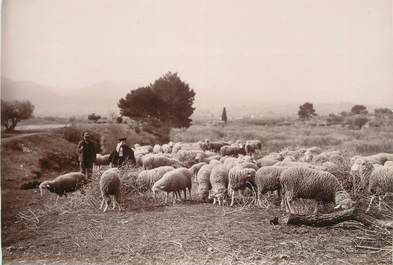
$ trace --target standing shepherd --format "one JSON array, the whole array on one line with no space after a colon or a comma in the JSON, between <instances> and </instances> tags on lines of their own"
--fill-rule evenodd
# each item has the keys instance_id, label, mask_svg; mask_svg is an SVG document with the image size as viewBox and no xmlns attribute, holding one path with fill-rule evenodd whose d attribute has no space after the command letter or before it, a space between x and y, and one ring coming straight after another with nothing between
<instances>
[{"instance_id":1,"label":"standing shepherd","mask_svg":"<svg viewBox=\"0 0 393 265\"><path fill-rule=\"evenodd\" d=\"M119 142L116 147L116 148L111 154L110 160L113 166L121 167L121 166L129 161L131 161L132 164L136 164L134 153L134 151L127 145L126 141L126 137L118 138Z\"/></svg>"},{"instance_id":2,"label":"standing shepherd","mask_svg":"<svg viewBox=\"0 0 393 265\"><path fill-rule=\"evenodd\" d=\"M96 149L95 144L91 141L90 136L88 132L84 132L83 134L83 138L78 144L78 152L79 156L80 172L82 173L86 176L88 180L91 180L92 173L93 169L93 165L96 158Z\"/></svg>"}]
</instances>

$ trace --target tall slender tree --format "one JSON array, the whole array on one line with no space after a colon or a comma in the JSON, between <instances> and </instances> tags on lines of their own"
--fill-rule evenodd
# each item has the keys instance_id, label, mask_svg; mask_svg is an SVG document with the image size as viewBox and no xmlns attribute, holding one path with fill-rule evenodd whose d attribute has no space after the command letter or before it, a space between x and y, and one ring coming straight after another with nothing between
<instances>
[{"instance_id":1,"label":"tall slender tree","mask_svg":"<svg viewBox=\"0 0 393 265\"><path fill-rule=\"evenodd\" d=\"M228 121L227 116L226 108L224 107L222 112L221 119L226 125L227 123L227 119Z\"/></svg>"}]
</instances>

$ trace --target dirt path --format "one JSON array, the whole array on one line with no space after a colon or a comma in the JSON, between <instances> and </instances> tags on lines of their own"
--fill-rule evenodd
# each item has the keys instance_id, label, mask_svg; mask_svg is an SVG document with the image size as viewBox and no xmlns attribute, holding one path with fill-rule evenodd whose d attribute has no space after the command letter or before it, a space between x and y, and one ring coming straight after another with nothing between
<instances>
[{"instance_id":1,"label":"dirt path","mask_svg":"<svg viewBox=\"0 0 393 265\"><path fill-rule=\"evenodd\" d=\"M1 139L1 144L5 144L15 140L20 139L31 136L38 135L48 134L48 132L43 131L41 132L27 133L17 134L10 136L2 138Z\"/></svg>"}]
</instances>

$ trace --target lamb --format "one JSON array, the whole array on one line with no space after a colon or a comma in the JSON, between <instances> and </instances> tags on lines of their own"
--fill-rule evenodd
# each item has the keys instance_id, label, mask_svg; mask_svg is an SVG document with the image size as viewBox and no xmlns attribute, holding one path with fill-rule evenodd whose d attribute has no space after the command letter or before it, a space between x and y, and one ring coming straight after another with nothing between
<instances>
[{"instance_id":1,"label":"lamb","mask_svg":"<svg viewBox=\"0 0 393 265\"><path fill-rule=\"evenodd\" d=\"M168 166L163 166L148 170L144 170L139 173L137 178L137 182L144 188L147 190L151 188L154 184L157 181L162 178L164 174L175 169L174 167Z\"/></svg>"},{"instance_id":2,"label":"lamb","mask_svg":"<svg viewBox=\"0 0 393 265\"><path fill-rule=\"evenodd\" d=\"M176 193L182 190L184 191L184 196L186 200L186 189L188 189L190 198L191 200L191 192L192 182L191 180L192 176L192 172L186 168L178 168L164 174L164 176L156 182L154 184L152 188L154 195L159 191L166 191L166 196L165 203L169 202L168 201L168 195L171 191L174 194L173 199L173 203L175 203L174 197Z\"/></svg>"},{"instance_id":3,"label":"lamb","mask_svg":"<svg viewBox=\"0 0 393 265\"><path fill-rule=\"evenodd\" d=\"M296 158L290 155L289 155L285 157L282 162L285 162L283 163L288 162L295 162L296 160Z\"/></svg>"},{"instance_id":4,"label":"lamb","mask_svg":"<svg viewBox=\"0 0 393 265\"><path fill-rule=\"evenodd\" d=\"M368 192L372 194L368 207L366 212L370 211L372 203L377 196L379 199L379 204L378 208L381 212L381 205L382 201L387 195L389 193L393 192L393 168L391 167L380 166L373 165L368 159L360 158L355 161L355 162L351 169L351 174L354 178L358 176L360 179L360 184L362 188L368 188ZM384 196L381 198L382 194Z\"/></svg>"},{"instance_id":5,"label":"lamb","mask_svg":"<svg viewBox=\"0 0 393 265\"><path fill-rule=\"evenodd\" d=\"M142 164L144 169L151 169L162 166L182 167L183 165L181 162L175 159L167 157L167 156L160 154L148 154L150 155L143 156L141 160L142 160Z\"/></svg>"},{"instance_id":6,"label":"lamb","mask_svg":"<svg viewBox=\"0 0 393 265\"><path fill-rule=\"evenodd\" d=\"M262 147L262 142L258 140L247 140L245 144L245 150L246 154L251 155L253 155L256 151L261 149Z\"/></svg>"},{"instance_id":7,"label":"lamb","mask_svg":"<svg viewBox=\"0 0 393 265\"><path fill-rule=\"evenodd\" d=\"M257 200L260 205L261 203L260 196L264 194L269 191L273 192L277 190L279 196L281 196L280 175L281 177L282 172L287 169L287 167L267 166L268 167L263 167L258 170L255 175L255 183L257 187Z\"/></svg>"},{"instance_id":8,"label":"lamb","mask_svg":"<svg viewBox=\"0 0 393 265\"><path fill-rule=\"evenodd\" d=\"M238 166L231 169L228 174L228 191L231 196L231 202L230 206L234 206L234 197L235 191L239 191L239 194L243 197L241 193L241 191L245 189L248 185L253 185L253 184L255 180L255 170L250 168L242 168Z\"/></svg>"},{"instance_id":9,"label":"lamb","mask_svg":"<svg viewBox=\"0 0 393 265\"><path fill-rule=\"evenodd\" d=\"M283 156L281 157L292 156L294 157L296 161L302 157L306 151L306 149L305 148L301 148L296 150L291 150L287 148L283 150L279 153Z\"/></svg>"},{"instance_id":10,"label":"lamb","mask_svg":"<svg viewBox=\"0 0 393 265\"><path fill-rule=\"evenodd\" d=\"M155 144L153 148L153 151L151 151L155 154L162 153L162 148L159 144Z\"/></svg>"},{"instance_id":11,"label":"lamb","mask_svg":"<svg viewBox=\"0 0 393 265\"><path fill-rule=\"evenodd\" d=\"M231 145L229 146L228 145L221 147L220 152L220 154L223 156L237 156L240 154L246 155L245 149L244 149L242 145Z\"/></svg>"},{"instance_id":12,"label":"lamb","mask_svg":"<svg viewBox=\"0 0 393 265\"><path fill-rule=\"evenodd\" d=\"M215 161L211 164L202 166L198 172L197 174L198 192L199 195L201 199L202 200L206 202L207 199L209 194L209 190L211 189L210 176L212 170L215 165Z\"/></svg>"},{"instance_id":13,"label":"lamb","mask_svg":"<svg viewBox=\"0 0 393 265\"><path fill-rule=\"evenodd\" d=\"M341 152L339 151L325 151L327 152L323 152L317 155L312 158L312 162L317 164L321 164L325 162L333 162L337 164L341 164L345 163L345 159Z\"/></svg>"},{"instance_id":14,"label":"lamb","mask_svg":"<svg viewBox=\"0 0 393 265\"><path fill-rule=\"evenodd\" d=\"M313 157L316 155L320 154L322 152L321 148L314 146L309 148L305 151L304 156L299 159L300 162L312 162Z\"/></svg>"},{"instance_id":15,"label":"lamb","mask_svg":"<svg viewBox=\"0 0 393 265\"><path fill-rule=\"evenodd\" d=\"M48 190L53 193L57 193L56 204L60 196L67 196L67 193L73 192L77 190L80 190L87 181L86 176L83 174L79 172L69 172L71 173L64 174L59 176L52 180L43 181L39 186L40 194L42 197L43 195L43 190L44 188Z\"/></svg>"},{"instance_id":16,"label":"lamb","mask_svg":"<svg viewBox=\"0 0 393 265\"><path fill-rule=\"evenodd\" d=\"M201 168L203 166L208 164L205 162L201 162L196 164L195 164L188 169L192 172L192 173L194 177L194 180L197 181L197 176L198 172Z\"/></svg>"},{"instance_id":17,"label":"lamb","mask_svg":"<svg viewBox=\"0 0 393 265\"><path fill-rule=\"evenodd\" d=\"M213 204L216 204L217 200L220 206L227 201L225 199L227 192L228 180L228 176L229 170L222 164L217 164L212 170L210 176L210 180L209 178L212 188L212 194L211 194L214 199Z\"/></svg>"},{"instance_id":18,"label":"lamb","mask_svg":"<svg viewBox=\"0 0 393 265\"><path fill-rule=\"evenodd\" d=\"M102 212L106 212L107 209L110 202L112 196L112 198L113 205L112 209L115 209L116 205L117 204L119 211L121 211L120 200L121 195L121 191L120 172L118 168L112 168L107 170L101 175L99 183L102 199L102 200L100 208L101 210L105 203L105 206Z\"/></svg>"},{"instance_id":19,"label":"lamb","mask_svg":"<svg viewBox=\"0 0 393 265\"><path fill-rule=\"evenodd\" d=\"M97 168L99 170L102 164L103 165L109 165L110 163L110 154L100 155L102 154L96 154L96 159L94 163L94 164Z\"/></svg>"},{"instance_id":20,"label":"lamb","mask_svg":"<svg viewBox=\"0 0 393 265\"><path fill-rule=\"evenodd\" d=\"M263 157L263 158L257 160L257 165L259 168L267 166L272 166L277 163L281 161L280 160L276 160L271 158L267 158Z\"/></svg>"},{"instance_id":21,"label":"lamb","mask_svg":"<svg viewBox=\"0 0 393 265\"><path fill-rule=\"evenodd\" d=\"M349 194L344 189L341 184L335 176L327 172L303 167L295 167L293 168L289 168L282 173L280 179L284 202L290 213L294 213L291 203L295 198L312 199L317 201L314 212L314 214L317 214L319 202L327 203L331 202L335 202L336 206L335 209L341 208L346 209L351 208L354 202L351 199Z\"/></svg>"}]
</instances>

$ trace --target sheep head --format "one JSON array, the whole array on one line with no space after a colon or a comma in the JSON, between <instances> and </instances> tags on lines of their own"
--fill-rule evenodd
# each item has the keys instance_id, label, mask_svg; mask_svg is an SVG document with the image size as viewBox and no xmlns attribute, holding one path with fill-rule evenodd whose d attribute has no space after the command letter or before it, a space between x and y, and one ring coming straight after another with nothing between
<instances>
[{"instance_id":1,"label":"sheep head","mask_svg":"<svg viewBox=\"0 0 393 265\"><path fill-rule=\"evenodd\" d=\"M44 181L39 185L40 195L43 196L43 190L44 188L47 189L51 188L51 182L49 181Z\"/></svg>"},{"instance_id":2,"label":"sheep head","mask_svg":"<svg viewBox=\"0 0 393 265\"><path fill-rule=\"evenodd\" d=\"M355 204L356 202L351 199L349 194L345 191L344 190L336 192L335 199L336 207L335 205L334 209L348 209L352 208Z\"/></svg>"}]
</instances>

